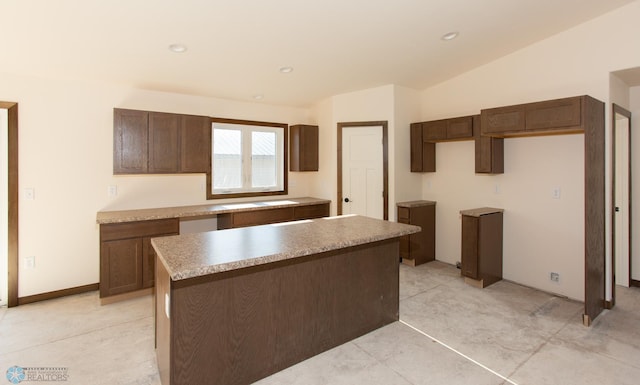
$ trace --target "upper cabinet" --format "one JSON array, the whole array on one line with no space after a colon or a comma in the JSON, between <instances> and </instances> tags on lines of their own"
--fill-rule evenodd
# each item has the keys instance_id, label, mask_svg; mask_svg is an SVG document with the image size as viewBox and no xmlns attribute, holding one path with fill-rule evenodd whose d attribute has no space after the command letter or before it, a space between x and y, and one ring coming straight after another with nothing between
<instances>
[{"instance_id":1,"label":"upper cabinet","mask_svg":"<svg viewBox=\"0 0 640 385\"><path fill-rule=\"evenodd\" d=\"M114 109L114 174L176 173L203 173L207 171L209 159L210 127L210 121L209 117L154 112L120 109Z\"/></svg>"},{"instance_id":2,"label":"upper cabinet","mask_svg":"<svg viewBox=\"0 0 640 385\"><path fill-rule=\"evenodd\" d=\"M310 125L292 125L290 128L290 146L289 150L290 158L290 171L319 171L319 130L318 126Z\"/></svg>"},{"instance_id":3,"label":"upper cabinet","mask_svg":"<svg viewBox=\"0 0 640 385\"><path fill-rule=\"evenodd\" d=\"M211 121L209 117L205 116L181 115L180 132L180 168L182 173L206 173L211 163L211 153L210 149L211 139Z\"/></svg>"},{"instance_id":4,"label":"upper cabinet","mask_svg":"<svg viewBox=\"0 0 640 385\"><path fill-rule=\"evenodd\" d=\"M423 123L412 123L410 126L410 162L411 172L435 172L435 143L427 141L423 138Z\"/></svg>"},{"instance_id":5,"label":"upper cabinet","mask_svg":"<svg viewBox=\"0 0 640 385\"><path fill-rule=\"evenodd\" d=\"M481 110L481 119L482 135L501 137L514 136L524 136L554 134L566 134L583 132L583 105L585 96L581 96L524 104L487 109Z\"/></svg>"},{"instance_id":6,"label":"upper cabinet","mask_svg":"<svg viewBox=\"0 0 640 385\"><path fill-rule=\"evenodd\" d=\"M479 174L499 174L504 173L504 138L485 136L481 134L481 119L480 115L473 116L475 147L475 172Z\"/></svg>"},{"instance_id":7,"label":"upper cabinet","mask_svg":"<svg viewBox=\"0 0 640 385\"><path fill-rule=\"evenodd\" d=\"M411 172L436 172L436 159L435 150L437 142L443 142L467 140L475 140L475 167L476 173L483 173L494 174L503 173L503 140L481 135L480 126L481 122L480 115L475 115L410 124L411 144Z\"/></svg>"},{"instance_id":8,"label":"upper cabinet","mask_svg":"<svg viewBox=\"0 0 640 385\"><path fill-rule=\"evenodd\" d=\"M437 142L444 141L467 140L473 139L473 124L472 115L463 117L424 122L422 124L423 136L423 140Z\"/></svg>"},{"instance_id":9,"label":"upper cabinet","mask_svg":"<svg viewBox=\"0 0 640 385\"><path fill-rule=\"evenodd\" d=\"M147 173L148 167L148 127L149 115L147 111L142 111L119 109L114 109L114 174L128 174Z\"/></svg>"}]
</instances>

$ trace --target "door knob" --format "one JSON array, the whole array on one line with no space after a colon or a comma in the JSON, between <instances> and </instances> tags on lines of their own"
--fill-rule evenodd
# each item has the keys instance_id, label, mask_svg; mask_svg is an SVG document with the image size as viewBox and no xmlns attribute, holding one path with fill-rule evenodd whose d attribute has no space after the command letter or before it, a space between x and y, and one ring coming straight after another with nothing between
<instances>
[{"instance_id":1,"label":"door knob","mask_svg":"<svg viewBox=\"0 0 640 385\"><path fill-rule=\"evenodd\" d=\"M346 203L350 202L350 200L348 197L344 199L344 202L348 202Z\"/></svg>"}]
</instances>

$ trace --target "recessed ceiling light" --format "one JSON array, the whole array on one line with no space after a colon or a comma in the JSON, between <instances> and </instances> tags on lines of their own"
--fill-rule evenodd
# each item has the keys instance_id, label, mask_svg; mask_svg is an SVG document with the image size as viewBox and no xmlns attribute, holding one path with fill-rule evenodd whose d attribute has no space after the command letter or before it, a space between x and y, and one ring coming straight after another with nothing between
<instances>
[{"instance_id":1,"label":"recessed ceiling light","mask_svg":"<svg viewBox=\"0 0 640 385\"><path fill-rule=\"evenodd\" d=\"M264 97L264 95L260 94L256 94L251 97L255 100L262 100Z\"/></svg>"},{"instance_id":2,"label":"recessed ceiling light","mask_svg":"<svg viewBox=\"0 0 640 385\"><path fill-rule=\"evenodd\" d=\"M458 38L459 33L455 31L444 34L441 38L442 40L449 41L455 39L457 36Z\"/></svg>"},{"instance_id":3,"label":"recessed ceiling light","mask_svg":"<svg viewBox=\"0 0 640 385\"><path fill-rule=\"evenodd\" d=\"M282 73L291 73L293 71L293 67L287 66L283 67L282 67L278 70Z\"/></svg>"},{"instance_id":4,"label":"recessed ceiling light","mask_svg":"<svg viewBox=\"0 0 640 385\"><path fill-rule=\"evenodd\" d=\"M187 51L187 47L183 44L173 44L169 45L169 50L175 53L183 53Z\"/></svg>"}]
</instances>

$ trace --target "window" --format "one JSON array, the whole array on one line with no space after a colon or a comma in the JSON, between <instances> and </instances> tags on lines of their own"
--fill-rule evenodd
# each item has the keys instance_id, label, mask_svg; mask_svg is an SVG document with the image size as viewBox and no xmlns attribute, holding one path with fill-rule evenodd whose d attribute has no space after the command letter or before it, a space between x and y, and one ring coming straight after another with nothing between
<instances>
[{"instance_id":1,"label":"window","mask_svg":"<svg viewBox=\"0 0 640 385\"><path fill-rule=\"evenodd\" d=\"M287 124L256 122L212 118L212 152L210 173L208 173L209 199L287 194L286 152L287 132Z\"/></svg>"}]
</instances>

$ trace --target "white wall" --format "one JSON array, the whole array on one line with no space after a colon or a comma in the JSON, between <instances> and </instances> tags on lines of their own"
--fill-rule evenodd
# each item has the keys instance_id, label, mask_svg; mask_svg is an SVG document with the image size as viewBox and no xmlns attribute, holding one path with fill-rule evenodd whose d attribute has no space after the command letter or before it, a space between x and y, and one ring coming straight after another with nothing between
<instances>
[{"instance_id":1,"label":"white wall","mask_svg":"<svg viewBox=\"0 0 640 385\"><path fill-rule=\"evenodd\" d=\"M142 176L112 176L113 108L118 107L287 123L309 123L310 115L307 109L268 106L260 104L139 90L110 85L29 78L0 74L0 100L19 103L19 165L20 203L19 247L21 267L19 271L19 297L95 283L99 281L99 244L98 227L94 221L98 210L205 204L204 175ZM308 176L301 173L291 173L290 196L305 196L309 194ZM36 269L22 268L23 257L36 256ZM26 202L22 193L26 187L35 188L35 200ZM109 185L118 185L118 196L110 199L106 193Z\"/></svg>"},{"instance_id":2,"label":"white wall","mask_svg":"<svg viewBox=\"0 0 640 385\"><path fill-rule=\"evenodd\" d=\"M396 220L396 201L420 199L421 193L420 176L410 172L409 145L409 123L419 119L419 92L409 88L392 85L378 87L334 96L321 101L314 106L313 112L320 124L320 171L311 195L332 199L337 203L337 124L345 122L388 121L389 181L389 220ZM333 215L337 214L337 204L331 206Z\"/></svg>"},{"instance_id":3,"label":"white wall","mask_svg":"<svg viewBox=\"0 0 640 385\"><path fill-rule=\"evenodd\" d=\"M505 174L497 176L477 176L473 174L473 142L437 144L437 172L423 177L423 198L437 200L437 258L452 263L460 258L460 227L458 211L479 206L497 206L505 209L504 254L504 278L580 300L584 300L584 143L582 135L505 139ZM633 49L640 34L640 3L636 2L424 91L422 97L422 119L427 120L478 113L485 108L588 94L606 103L607 142L609 138L609 72L640 65L640 51ZM551 283L548 274L553 271L561 274L560 284ZM561 200L551 199L552 187L561 187ZM494 193L496 183L500 190L499 194ZM607 190L607 208L611 199Z\"/></svg>"}]
</instances>

